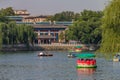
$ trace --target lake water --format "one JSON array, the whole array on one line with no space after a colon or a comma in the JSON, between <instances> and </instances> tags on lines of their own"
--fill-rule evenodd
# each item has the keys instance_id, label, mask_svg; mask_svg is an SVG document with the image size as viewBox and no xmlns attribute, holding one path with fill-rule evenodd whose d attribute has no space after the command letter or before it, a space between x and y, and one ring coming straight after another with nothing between
<instances>
[{"instance_id":1,"label":"lake water","mask_svg":"<svg viewBox=\"0 0 120 80\"><path fill-rule=\"evenodd\" d=\"M49 57L39 57L36 55L40 52L38 51L34 51L36 52L26 52L8 53L1 53L0 56L0 80L120 80L120 76L119 78L120 72L120 63L118 62L112 62L112 59L107 60L103 57L101 57L97 56L96 61L97 59L97 66L99 66L95 69L88 69L84 68L80 69L76 69L76 58L68 58L67 55L69 53L65 52L50 51L48 52L53 54L53 56Z\"/></svg>"}]
</instances>

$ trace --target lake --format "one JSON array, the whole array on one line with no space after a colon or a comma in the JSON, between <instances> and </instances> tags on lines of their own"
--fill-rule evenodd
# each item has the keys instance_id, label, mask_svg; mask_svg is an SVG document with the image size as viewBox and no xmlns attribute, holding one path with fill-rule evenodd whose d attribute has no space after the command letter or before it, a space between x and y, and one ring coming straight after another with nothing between
<instances>
[{"instance_id":1,"label":"lake","mask_svg":"<svg viewBox=\"0 0 120 80\"><path fill-rule=\"evenodd\" d=\"M53 51L48 51L48 53L52 53L53 55L54 56L46 57L39 57L36 55L40 52L38 51L31 52L27 51L25 52L1 53L0 56L0 80L120 80L119 73L120 75L120 62L112 62L112 59L105 59L105 58L98 55L97 55L96 59L97 63L97 68L95 69L88 68L77 69L76 66L76 59L78 58L68 58L67 55L68 54L67 52Z\"/></svg>"}]
</instances>

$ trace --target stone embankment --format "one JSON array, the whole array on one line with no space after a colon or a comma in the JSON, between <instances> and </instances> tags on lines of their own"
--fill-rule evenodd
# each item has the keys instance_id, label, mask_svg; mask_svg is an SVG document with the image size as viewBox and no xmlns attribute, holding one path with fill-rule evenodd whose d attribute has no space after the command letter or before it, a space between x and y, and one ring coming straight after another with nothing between
<instances>
[{"instance_id":1,"label":"stone embankment","mask_svg":"<svg viewBox=\"0 0 120 80\"><path fill-rule=\"evenodd\" d=\"M38 44L40 45L36 44L36 45L29 47L24 46L26 45L16 45L12 46L8 45L10 46L6 45L8 46L3 46L3 48L1 48L1 51L41 51L45 50L52 51L64 51L72 49L76 46L84 46L84 48L86 48L90 47L82 44Z\"/></svg>"}]
</instances>

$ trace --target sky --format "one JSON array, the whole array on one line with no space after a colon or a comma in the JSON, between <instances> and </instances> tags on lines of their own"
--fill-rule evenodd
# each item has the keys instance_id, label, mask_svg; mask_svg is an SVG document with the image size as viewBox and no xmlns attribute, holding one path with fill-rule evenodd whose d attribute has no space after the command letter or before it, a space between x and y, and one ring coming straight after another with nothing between
<instances>
[{"instance_id":1,"label":"sky","mask_svg":"<svg viewBox=\"0 0 120 80\"><path fill-rule=\"evenodd\" d=\"M72 11L76 13L79 13L85 9L97 11L101 10L105 10L104 9L107 4L109 0L0 0L0 8L4 8L11 7L16 10L24 10L24 9L28 10L28 12L32 15L52 15L56 13L59 13L63 11Z\"/></svg>"}]
</instances>

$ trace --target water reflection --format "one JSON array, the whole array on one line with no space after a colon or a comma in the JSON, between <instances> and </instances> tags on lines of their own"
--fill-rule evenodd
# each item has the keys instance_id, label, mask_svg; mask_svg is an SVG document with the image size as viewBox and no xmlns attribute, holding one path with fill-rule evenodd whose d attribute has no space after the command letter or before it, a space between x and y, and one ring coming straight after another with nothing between
<instances>
[{"instance_id":1,"label":"water reflection","mask_svg":"<svg viewBox=\"0 0 120 80\"><path fill-rule=\"evenodd\" d=\"M93 80L93 77L92 76L96 70L95 68L78 68L77 70L78 80Z\"/></svg>"}]
</instances>

